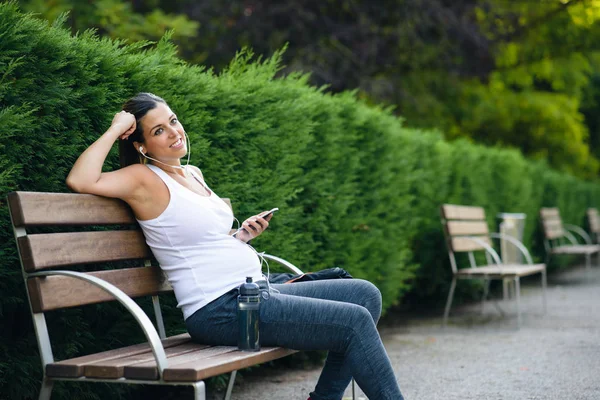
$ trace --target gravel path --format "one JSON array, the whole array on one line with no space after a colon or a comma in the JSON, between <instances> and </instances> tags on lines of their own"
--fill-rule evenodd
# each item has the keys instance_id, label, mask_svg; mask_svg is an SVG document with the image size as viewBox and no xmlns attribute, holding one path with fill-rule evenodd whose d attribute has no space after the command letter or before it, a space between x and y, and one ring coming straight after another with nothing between
<instances>
[{"instance_id":1,"label":"gravel path","mask_svg":"<svg viewBox=\"0 0 600 400\"><path fill-rule=\"evenodd\" d=\"M600 267L593 267L589 273L582 266L564 271L551 274L548 279L548 314L542 315L541 289L538 278L528 280L522 284L522 327L517 331L514 301L498 302L507 315L501 316L491 302L486 303L484 313L480 314L480 304L452 309L449 326L445 330L440 329L441 316L417 318L401 316L396 322L387 317L381 329L381 334L406 400L531 399L600 399ZM280 399L291 400L306 400L318 377L320 369L280 369L262 368L243 377L243 383L235 386L232 400ZM222 398L222 393L209 394L209 399ZM358 388L357 399L366 399L364 395ZM345 395L350 399L351 393L349 388Z\"/></svg>"}]
</instances>

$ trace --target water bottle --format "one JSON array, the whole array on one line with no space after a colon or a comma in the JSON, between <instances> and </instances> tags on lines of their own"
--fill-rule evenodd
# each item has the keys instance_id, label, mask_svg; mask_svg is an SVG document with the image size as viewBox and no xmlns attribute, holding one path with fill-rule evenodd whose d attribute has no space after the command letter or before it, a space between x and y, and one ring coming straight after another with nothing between
<instances>
[{"instance_id":1,"label":"water bottle","mask_svg":"<svg viewBox=\"0 0 600 400\"><path fill-rule=\"evenodd\" d=\"M259 285L252 282L252 277L247 277L245 283L240 286L238 298L238 322L239 326L238 341L238 348L243 351L260 351L259 332L259 322L260 294Z\"/></svg>"}]
</instances>

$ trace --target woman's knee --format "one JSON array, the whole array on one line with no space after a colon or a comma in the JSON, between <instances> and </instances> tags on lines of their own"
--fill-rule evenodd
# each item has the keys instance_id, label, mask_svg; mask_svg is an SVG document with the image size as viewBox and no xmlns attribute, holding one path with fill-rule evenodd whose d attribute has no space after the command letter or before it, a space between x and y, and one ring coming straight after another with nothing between
<instances>
[{"instance_id":1,"label":"woman's knee","mask_svg":"<svg viewBox=\"0 0 600 400\"><path fill-rule=\"evenodd\" d=\"M360 295L361 299L360 304L368 310L371 315L374 322L377 323L381 314L382 306L382 297L381 293L377 287L372 283L366 280L357 279L356 281L358 286L357 291Z\"/></svg>"},{"instance_id":2,"label":"woman's knee","mask_svg":"<svg viewBox=\"0 0 600 400\"><path fill-rule=\"evenodd\" d=\"M351 315L345 322L347 328L351 329L351 333L347 340L353 340L355 335L360 338L368 337L370 334L377 333L376 322L373 318L372 313L365 307L358 305L352 305L352 310Z\"/></svg>"}]
</instances>

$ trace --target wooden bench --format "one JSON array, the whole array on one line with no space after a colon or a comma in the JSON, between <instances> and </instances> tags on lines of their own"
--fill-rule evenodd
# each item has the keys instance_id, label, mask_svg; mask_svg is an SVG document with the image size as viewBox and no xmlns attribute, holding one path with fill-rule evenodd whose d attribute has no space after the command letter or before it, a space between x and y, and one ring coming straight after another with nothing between
<instances>
[{"instance_id":1,"label":"wooden bench","mask_svg":"<svg viewBox=\"0 0 600 400\"><path fill-rule=\"evenodd\" d=\"M8 195L9 207L33 318L43 369L43 381L39 399L50 399L54 380L103 382L137 384L186 385L193 386L196 400L206 399L203 379L225 373L232 373L225 398L230 397L237 370L293 354L294 350L273 347L263 348L258 352L240 352L237 347L204 345L191 342L188 333L166 338L158 294L173 291L158 266L151 266L152 255L128 206L123 201L90 195L57 193L13 192ZM54 359L44 312L110 301L119 301L135 319L149 342L60 361ZM67 268L118 262L136 259L139 266L83 273ZM156 326L132 298L141 296L152 296ZM267 259L276 261L295 273L302 273L295 266L277 257L265 255ZM48 227L50 233L27 233L32 229L39 232L39 227Z\"/></svg>"},{"instance_id":2,"label":"wooden bench","mask_svg":"<svg viewBox=\"0 0 600 400\"><path fill-rule=\"evenodd\" d=\"M514 237L498 233L489 233L484 209L479 207L444 204L441 208L441 215L453 276L452 282L446 304L443 320L443 326L446 326L456 284L458 279L475 279L484 280L484 293L482 299L482 309L488 294L490 280L495 279L514 283L514 292L517 308L517 321L519 328L521 324L520 295L520 278L526 276L540 273L542 278L542 291L544 314L546 310L546 264L534 264L528 251L522 243ZM502 239L514 245L523 255L528 264L504 264L493 247L492 239ZM455 253L467 252L470 264L469 268L458 268ZM486 265L477 265L474 251L484 251L486 259Z\"/></svg>"},{"instance_id":3,"label":"wooden bench","mask_svg":"<svg viewBox=\"0 0 600 400\"><path fill-rule=\"evenodd\" d=\"M551 256L564 254L579 255L585 255L586 261L586 269L591 269L591 257L593 254L600 253L600 245L593 244L589 235L581 227L569 224L563 224L558 208L542 208L540 211L540 218L544 234L544 244L546 252L546 262L548 263ZM579 235L583 240L585 244L580 244L574 234Z\"/></svg>"},{"instance_id":4,"label":"wooden bench","mask_svg":"<svg viewBox=\"0 0 600 400\"><path fill-rule=\"evenodd\" d=\"M592 242L596 244L600 244L600 216L596 208L588 208L586 213L588 220L588 225Z\"/></svg>"}]
</instances>

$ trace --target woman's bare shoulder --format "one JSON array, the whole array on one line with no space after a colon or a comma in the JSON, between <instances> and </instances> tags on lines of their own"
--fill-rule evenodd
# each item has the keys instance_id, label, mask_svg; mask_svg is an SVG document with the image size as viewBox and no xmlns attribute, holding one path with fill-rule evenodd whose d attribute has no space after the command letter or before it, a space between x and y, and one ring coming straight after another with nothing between
<instances>
[{"instance_id":1,"label":"woman's bare shoulder","mask_svg":"<svg viewBox=\"0 0 600 400\"><path fill-rule=\"evenodd\" d=\"M141 177L146 176L148 176L157 175L152 172L148 166L141 164L133 164L120 169L119 170L124 171L128 174Z\"/></svg>"},{"instance_id":2,"label":"woman's bare shoulder","mask_svg":"<svg viewBox=\"0 0 600 400\"><path fill-rule=\"evenodd\" d=\"M133 164L117 170L111 173L103 174L105 179L111 177L111 181L115 183L115 186L123 187L122 192L123 196L117 196L115 197L128 198L133 198L146 197L145 192L151 192L162 186L162 181L158 175L145 165L141 164Z\"/></svg>"},{"instance_id":3,"label":"woman's bare shoulder","mask_svg":"<svg viewBox=\"0 0 600 400\"><path fill-rule=\"evenodd\" d=\"M138 183L147 188L151 189L157 185L163 186L161 178L146 165L140 164L133 164L122 169L124 170L128 170L127 173L129 175L130 179L134 179L138 181Z\"/></svg>"}]
</instances>

